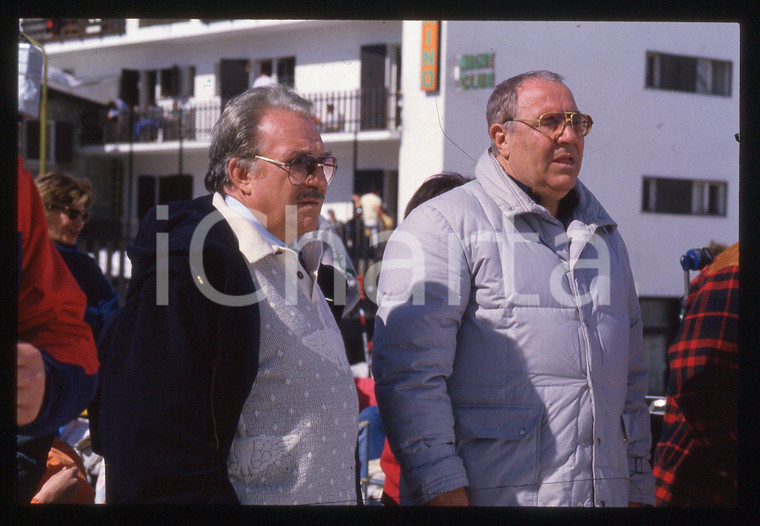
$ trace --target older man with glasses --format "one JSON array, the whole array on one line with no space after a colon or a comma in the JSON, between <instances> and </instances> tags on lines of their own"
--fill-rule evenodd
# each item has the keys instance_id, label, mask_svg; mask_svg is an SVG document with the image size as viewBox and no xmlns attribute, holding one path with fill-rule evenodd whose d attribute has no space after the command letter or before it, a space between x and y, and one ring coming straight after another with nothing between
<instances>
[{"instance_id":1,"label":"older man with glasses","mask_svg":"<svg viewBox=\"0 0 760 526\"><path fill-rule=\"evenodd\" d=\"M341 302L327 303L337 291L321 287L325 275L331 284L340 283L333 269L320 264L322 243L299 243L299 237L317 228L326 191L337 170L337 160L326 150L314 123L310 103L283 86L251 89L228 103L213 130L205 184L211 195L154 209L144 220L134 246L129 249L134 275L125 308L100 341L105 352L97 433L108 470L106 502L239 503L261 505L310 504L357 504L355 465L358 405L353 379L337 322Z\"/></svg>"},{"instance_id":2,"label":"older man with glasses","mask_svg":"<svg viewBox=\"0 0 760 526\"><path fill-rule=\"evenodd\" d=\"M579 180L585 137L592 128L593 118L581 112L561 76L547 71L532 71L509 79L497 86L489 99L486 114L492 144L475 166L475 180L418 206L400 225L387 244L379 286L373 362L378 403L388 440L402 470L401 504L508 506L630 506L654 504L654 483L649 462L651 439L646 403L647 371L642 352L642 321L627 253L617 226L594 196Z\"/></svg>"}]
</instances>

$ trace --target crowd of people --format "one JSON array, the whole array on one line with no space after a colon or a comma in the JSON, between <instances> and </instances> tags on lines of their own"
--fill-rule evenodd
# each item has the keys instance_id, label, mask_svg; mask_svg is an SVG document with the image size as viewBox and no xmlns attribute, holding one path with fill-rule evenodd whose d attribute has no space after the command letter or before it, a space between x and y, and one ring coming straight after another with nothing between
<instances>
[{"instance_id":1,"label":"crowd of people","mask_svg":"<svg viewBox=\"0 0 760 526\"><path fill-rule=\"evenodd\" d=\"M377 189L353 197L355 216L343 224L321 206L339 167L312 120L313 105L285 86L263 82L228 102L212 132L204 197L157 206L146 215L128 252L133 270L128 294L120 300L92 258L76 246L94 199L89 181L54 171L32 179L19 158L18 210L20 250L17 392L17 502L22 503L204 503L266 505L362 505L357 436L360 410L376 404L382 424L383 505L632 507L736 504L736 412L737 366L738 246L732 247L693 282L681 331L669 351L671 374L663 433L654 459L647 403L647 371L642 348L642 318L625 244L613 218L579 179L585 138L594 126L592 116L580 112L561 75L534 70L508 79L495 88L485 108L491 145L483 151L471 179L449 171L429 177L414 194L395 230ZM382 260L371 350L371 378L359 379L348 358L340 323L364 295L354 263L362 258ZM394 231L380 251L369 251L383 231Z\"/></svg>"}]
</instances>

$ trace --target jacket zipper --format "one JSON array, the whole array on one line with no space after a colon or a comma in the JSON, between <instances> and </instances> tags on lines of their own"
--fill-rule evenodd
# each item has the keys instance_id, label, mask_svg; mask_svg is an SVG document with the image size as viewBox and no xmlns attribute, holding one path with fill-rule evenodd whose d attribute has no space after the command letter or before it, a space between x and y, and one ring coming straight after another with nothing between
<instances>
[{"instance_id":1,"label":"jacket zipper","mask_svg":"<svg viewBox=\"0 0 760 526\"><path fill-rule=\"evenodd\" d=\"M591 382L591 367L590 344L588 338L588 332L586 323L588 320L582 319L582 310L579 301L579 293L575 282L571 275L568 275L568 280L572 291L576 306L582 337L583 352L585 360L585 365L586 381L590 392L591 408L591 428L592 432L591 443L591 497L592 506L595 502L595 489L596 485L595 466L595 439L594 435L595 421L594 406L595 408L594 391Z\"/></svg>"}]
</instances>

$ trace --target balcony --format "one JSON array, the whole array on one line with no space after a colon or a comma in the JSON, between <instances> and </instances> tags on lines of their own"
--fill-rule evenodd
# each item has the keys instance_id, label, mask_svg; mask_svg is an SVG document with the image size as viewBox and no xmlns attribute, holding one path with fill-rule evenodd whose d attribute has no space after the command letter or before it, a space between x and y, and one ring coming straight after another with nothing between
<instances>
[{"instance_id":1,"label":"balcony","mask_svg":"<svg viewBox=\"0 0 760 526\"><path fill-rule=\"evenodd\" d=\"M41 43L88 39L110 35L121 35L125 34L126 19L78 19L56 18L26 18L21 20L21 29L25 34Z\"/></svg>"},{"instance_id":2,"label":"balcony","mask_svg":"<svg viewBox=\"0 0 760 526\"><path fill-rule=\"evenodd\" d=\"M392 91L386 87L365 88L344 92L336 92L302 95L314 104L315 114L315 122L318 126L321 133L351 133L374 130L398 130L401 126L401 93Z\"/></svg>"},{"instance_id":3,"label":"balcony","mask_svg":"<svg viewBox=\"0 0 760 526\"><path fill-rule=\"evenodd\" d=\"M141 109L103 110L100 119L104 132L102 137L86 142L83 138L83 145L134 143L156 143L183 140L208 142L211 130L221 114L221 104L217 99L181 105L175 102L170 108L155 106L147 110ZM314 121L322 134L341 133L352 133L383 130L399 130L401 126L401 94L383 87L342 92L308 94L302 95L314 104ZM172 103L161 100L161 104Z\"/></svg>"},{"instance_id":4,"label":"balcony","mask_svg":"<svg viewBox=\"0 0 760 526\"><path fill-rule=\"evenodd\" d=\"M82 140L83 146L103 144L138 143L158 143L166 141L191 140L208 140L213 126L220 114L220 104L214 100L207 102L198 102L192 105L177 105L168 110L156 106L146 110L125 108L118 110L114 108L101 110L100 121L103 131L102 136L89 141Z\"/></svg>"}]
</instances>

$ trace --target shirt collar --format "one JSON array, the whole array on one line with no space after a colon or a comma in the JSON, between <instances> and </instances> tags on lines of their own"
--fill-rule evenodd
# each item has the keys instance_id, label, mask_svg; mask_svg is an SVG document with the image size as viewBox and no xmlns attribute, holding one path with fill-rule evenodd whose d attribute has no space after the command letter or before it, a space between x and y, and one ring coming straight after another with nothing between
<instances>
[{"instance_id":1,"label":"shirt collar","mask_svg":"<svg viewBox=\"0 0 760 526\"><path fill-rule=\"evenodd\" d=\"M255 227L262 236L266 242L270 243L274 247L288 247L298 252L302 249L296 239L291 245L287 245L284 241L280 239L267 229L264 226L255 216L247 206L235 198L229 195L225 195L224 200L228 207L244 217L251 225Z\"/></svg>"},{"instance_id":2,"label":"shirt collar","mask_svg":"<svg viewBox=\"0 0 760 526\"><path fill-rule=\"evenodd\" d=\"M507 175L511 180L515 182L520 189L537 204L541 204L541 199L539 195L534 193L531 187L523 183L507 173Z\"/></svg>"},{"instance_id":3,"label":"shirt collar","mask_svg":"<svg viewBox=\"0 0 760 526\"><path fill-rule=\"evenodd\" d=\"M573 216L573 211L580 201L575 188L573 188L560 200L557 214L557 218L566 228ZM541 197L533 191L531 187L523 183L507 173L508 177L530 198L537 204L541 204Z\"/></svg>"}]
</instances>

